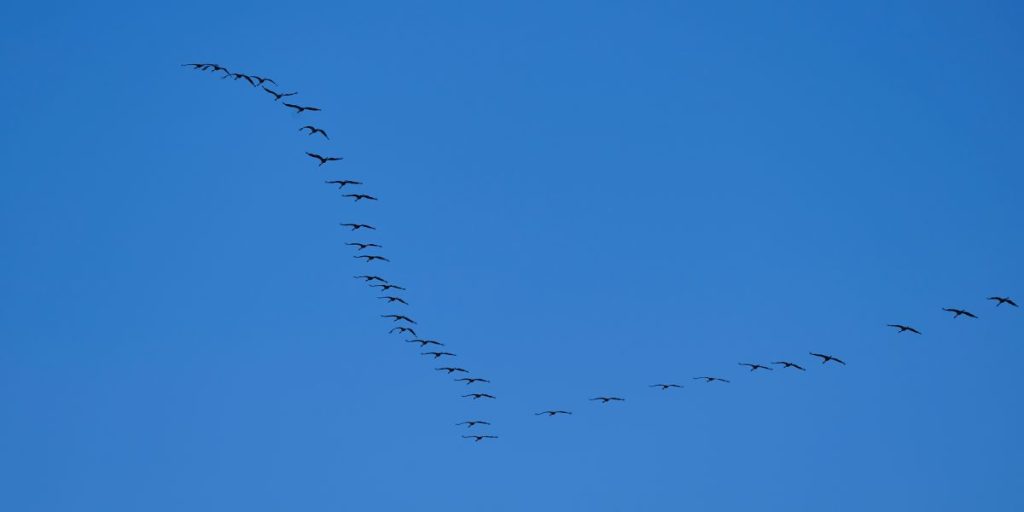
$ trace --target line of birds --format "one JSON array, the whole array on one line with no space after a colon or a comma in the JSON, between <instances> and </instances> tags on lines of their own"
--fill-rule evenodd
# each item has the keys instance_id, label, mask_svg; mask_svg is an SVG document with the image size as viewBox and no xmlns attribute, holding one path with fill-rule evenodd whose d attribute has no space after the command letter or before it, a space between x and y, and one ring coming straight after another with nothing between
<instances>
[{"instance_id":1,"label":"line of birds","mask_svg":"<svg viewBox=\"0 0 1024 512\"><path fill-rule=\"evenodd\" d=\"M391 319L393 325L387 333L413 336L406 343L416 344L423 350L420 354L434 360L457 357L455 353L442 350L425 350L429 347L444 347L444 343L434 339L420 338L413 326L419 323L405 314L382 314L382 318ZM195 70L222 74L221 79L231 78L235 81L243 80L253 87L260 87L277 101L287 97L296 96L298 92L278 92L263 84L273 84L276 88L278 83L267 77L234 72L223 66L211 63L190 63L181 65ZM379 288L377 299L385 300L387 305L396 304L408 306L408 302L400 296L387 294L391 290L406 292L405 288L374 274L354 275L372 288ZM812 356L818 358L822 365L833 363L844 366L846 362L831 354L808 352ZM344 244L355 248L356 253L369 249L383 249L378 243L362 241L351 241ZM324 128L306 124L297 130L311 136L319 134L326 140L331 140ZM326 156L312 152L305 152L307 156L316 159L319 168L331 162L342 161L343 157ZM325 180L326 184L337 185L338 190L344 190L348 187L363 185L364 182L348 179ZM351 232L362 231L377 231L370 223L339 223ZM285 107L294 110L296 115L306 112L320 112L321 108L282 102ZM392 261L386 257L376 254L356 254L352 258L361 259L367 263ZM942 308L955 318L964 317L978 319L977 315L961 308ZM441 366L434 369L450 376L456 374L469 374L469 370L454 366ZM784 369L807 371L802 365L789 361L781 360L769 363ZM774 371L772 367L760 363L741 362L737 364L749 368L749 372L764 371ZM452 380L470 385L478 383L491 384L490 380L481 377L465 376ZM368 194L353 193L342 195L358 203L362 201L378 201L377 197ZM560 409L550 409L534 413L535 416L546 416L573 415L572 411ZM588 399L603 404L626 401L623 397L602 395ZM727 379L715 376L696 376L691 379L709 383L732 383ZM1004 305L1019 307L1010 297L992 296L986 300L996 301L996 307ZM911 326L903 324L886 324L901 333L908 332L921 335L921 331ZM476 419L459 422L454 425L470 428L480 425L492 426L491 422ZM494 395L482 392L463 393L462 398L496 400ZM664 391L685 387L676 383L658 383L647 386ZM461 435L462 438L479 442L485 439L498 439L498 435Z\"/></svg>"}]
</instances>

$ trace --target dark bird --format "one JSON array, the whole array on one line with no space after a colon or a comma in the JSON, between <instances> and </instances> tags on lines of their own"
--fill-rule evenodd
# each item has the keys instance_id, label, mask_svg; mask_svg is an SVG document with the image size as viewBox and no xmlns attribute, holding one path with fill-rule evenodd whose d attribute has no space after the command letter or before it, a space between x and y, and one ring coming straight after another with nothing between
<instances>
[{"instance_id":1,"label":"dark bird","mask_svg":"<svg viewBox=\"0 0 1024 512\"><path fill-rule=\"evenodd\" d=\"M311 107L301 106L285 102L282 104L288 108L296 109L297 113L301 113L304 111L319 111L322 109L315 107Z\"/></svg>"},{"instance_id":2,"label":"dark bird","mask_svg":"<svg viewBox=\"0 0 1024 512\"><path fill-rule=\"evenodd\" d=\"M308 129L309 131L308 135L313 135L317 133L322 134L325 138L329 140L327 133L322 129L309 125L300 128L299 131L303 130Z\"/></svg>"},{"instance_id":3,"label":"dark bird","mask_svg":"<svg viewBox=\"0 0 1024 512\"><path fill-rule=\"evenodd\" d=\"M401 334L408 332L414 336L418 334L411 328L406 327L402 326L398 326L389 330L389 333L399 332L397 333Z\"/></svg>"},{"instance_id":4,"label":"dark bird","mask_svg":"<svg viewBox=\"0 0 1024 512\"><path fill-rule=\"evenodd\" d=\"M559 414L571 415L572 412L561 410L548 410L540 412L534 414L538 416L547 414L550 417Z\"/></svg>"},{"instance_id":5,"label":"dark bird","mask_svg":"<svg viewBox=\"0 0 1024 512\"><path fill-rule=\"evenodd\" d=\"M257 85L254 80L250 76L240 73L230 73L221 78L233 77L235 81L241 79L245 79L251 85L255 87Z\"/></svg>"},{"instance_id":6,"label":"dark bird","mask_svg":"<svg viewBox=\"0 0 1024 512\"><path fill-rule=\"evenodd\" d=\"M263 89L264 90L275 97L275 101L277 101L284 97L292 96L298 94L297 92L284 93L280 93L270 89L264 86Z\"/></svg>"},{"instance_id":7,"label":"dark bird","mask_svg":"<svg viewBox=\"0 0 1024 512\"><path fill-rule=\"evenodd\" d=\"M816 357L822 358L822 365L830 361L834 361L843 365L847 364L843 361L830 355L823 354L817 353L809 353Z\"/></svg>"},{"instance_id":8,"label":"dark bird","mask_svg":"<svg viewBox=\"0 0 1024 512\"><path fill-rule=\"evenodd\" d=\"M475 400L481 398L486 398L493 399L497 398L492 395L485 393L471 393L469 394L464 395L461 397L471 397Z\"/></svg>"},{"instance_id":9,"label":"dark bird","mask_svg":"<svg viewBox=\"0 0 1024 512\"><path fill-rule=\"evenodd\" d=\"M391 296L379 296L378 299L385 299L387 300L389 304L394 302L398 302L405 305L409 304L403 299L399 297Z\"/></svg>"},{"instance_id":10,"label":"dark bird","mask_svg":"<svg viewBox=\"0 0 1024 512\"><path fill-rule=\"evenodd\" d=\"M953 318L956 318L962 315L972 318L978 318L977 316L965 310L953 308L943 308L943 312L944 311L950 312L954 314Z\"/></svg>"},{"instance_id":11,"label":"dark bird","mask_svg":"<svg viewBox=\"0 0 1024 512\"><path fill-rule=\"evenodd\" d=\"M772 368L764 366L759 364L747 363L738 363L739 365L746 366L750 367L750 371L755 371L759 369L772 370Z\"/></svg>"},{"instance_id":12,"label":"dark bird","mask_svg":"<svg viewBox=\"0 0 1024 512\"><path fill-rule=\"evenodd\" d=\"M363 279L367 282L374 281L379 281L383 283L388 283L385 279L375 275L361 275L352 277L359 279ZM382 285L376 285L379 286L384 286Z\"/></svg>"},{"instance_id":13,"label":"dark bird","mask_svg":"<svg viewBox=\"0 0 1024 512\"><path fill-rule=\"evenodd\" d=\"M359 185L363 184L362 182L350 180L332 180L330 181L325 181L325 183L331 184L335 184L339 185L339 189L343 188L346 185Z\"/></svg>"},{"instance_id":14,"label":"dark bird","mask_svg":"<svg viewBox=\"0 0 1024 512\"><path fill-rule=\"evenodd\" d=\"M328 162L333 161L338 161L343 160L343 157L325 157L315 153L306 152L307 155L318 160L320 162L318 166L321 166Z\"/></svg>"},{"instance_id":15,"label":"dark bird","mask_svg":"<svg viewBox=\"0 0 1024 512\"><path fill-rule=\"evenodd\" d=\"M445 371L449 374L451 374L455 372L468 373L470 373L466 370L461 368L455 367L441 367L439 368L435 368L435 370L440 371Z\"/></svg>"},{"instance_id":16,"label":"dark bird","mask_svg":"<svg viewBox=\"0 0 1024 512\"><path fill-rule=\"evenodd\" d=\"M180 65L183 67L187 67L191 66L195 70L203 70L205 71L209 66L210 68L211 64L190 63L188 64L184 64Z\"/></svg>"},{"instance_id":17,"label":"dark bird","mask_svg":"<svg viewBox=\"0 0 1024 512\"><path fill-rule=\"evenodd\" d=\"M379 199L371 195L363 194L346 194L342 197L353 197L356 202L363 199L373 200L375 201Z\"/></svg>"},{"instance_id":18,"label":"dark bird","mask_svg":"<svg viewBox=\"0 0 1024 512\"><path fill-rule=\"evenodd\" d=\"M388 318L392 318L395 322L400 321L405 321L412 324L418 323L406 316L397 314L390 314L388 315L381 315L381 317Z\"/></svg>"},{"instance_id":19,"label":"dark bird","mask_svg":"<svg viewBox=\"0 0 1024 512\"><path fill-rule=\"evenodd\" d=\"M275 85L278 85L275 81L269 78L252 75L251 77L259 82L258 83L257 85L263 86L263 83L267 82L271 83Z\"/></svg>"},{"instance_id":20,"label":"dark bird","mask_svg":"<svg viewBox=\"0 0 1024 512\"><path fill-rule=\"evenodd\" d=\"M385 257L377 255L357 255L353 258L365 258L367 263L376 260L384 261L387 262L391 261Z\"/></svg>"},{"instance_id":21,"label":"dark bird","mask_svg":"<svg viewBox=\"0 0 1024 512\"><path fill-rule=\"evenodd\" d=\"M457 426L466 424L468 429L478 424L487 425L492 425L489 422L480 420L469 420L455 424Z\"/></svg>"},{"instance_id":22,"label":"dark bird","mask_svg":"<svg viewBox=\"0 0 1024 512\"><path fill-rule=\"evenodd\" d=\"M378 248L382 248L382 246L378 244L372 243L367 243L351 242L344 244L350 246L355 246L360 251L371 247Z\"/></svg>"},{"instance_id":23,"label":"dark bird","mask_svg":"<svg viewBox=\"0 0 1024 512\"><path fill-rule=\"evenodd\" d=\"M480 378L474 378L469 377L465 378L453 379L456 381L465 381L467 385L472 384L476 382L490 383L490 381L486 379Z\"/></svg>"},{"instance_id":24,"label":"dark bird","mask_svg":"<svg viewBox=\"0 0 1024 512\"><path fill-rule=\"evenodd\" d=\"M662 389L660 390L667 390L670 388L682 388L683 386L675 384L655 384L653 385L648 386L651 387L658 387Z\"/></svg>"},{"instance_id":25,"label":"dark bird","mask_svg":"<svg viewBox=\"0 0 1024 512\"><path fill-rule=\"evenodd\" d=\"M382 284L380 285L369 285L372 287L381 287L381 292L385 292L390 289L395 289L405 291L406 289L400 286L395 285L391 284Z\"/></svg>"},{"instance_id":26,"label":"dark bird","mask_svg":"<svg viewBox=\"0 0 1024 512\"><path fill-rule=\"evenodd\" d=\"M724 382L726 383L730 383L730 381L725 379L714 377L707 376L703 376L701 377L694 377L694 380L699 380L703 379L706 383L710 383L716 381Z\"/></svg>"},{"instance_id":27,"label":"dark bird","mask_svg":"<svg viewBox=\"0 0 1024 512\"><path fill-rule=\"evenodd\" d=\"M449 356L454 357L457 355L449 352L437 351L431 351L429 352L421 352L421 355L432 355L435 360L443 356Z\"/></svg>"},{"instance_id":28,"label":"dark bird","mask_svg":"<svg viewBox=\"0 0 1024 512\"><path fill-rule=\"evenodd\" d=\"M497 439L498 437L499 436L487 435L464 435L461 437L469 439L475 439L475 442L479 442L483 439Z\"/></svg>"},{"instance_id":29,"label":"dark bird","mask_svg":"<svg viewBox=\"0 0 1024 512\"><path fill-rule=\"evenodd\" d=\"M351 227L353 231L364 228L372 230L376 230L376 228L372 226L367 224L351 223L342 223L339 225L347 227Z\"/></svg>"},{"instance_id":30,"label":"dark bird","mask_svg":"<svg viewBox=\"0 0 1024 512\"><path fill-rule=\"evenodd\" d=\"M223 72L226 74L230 74L230 71L225 67L215 64L209 64L208 66L210 67L211 71L216 72L221 71L219 72Z\"/></svg>"},{"instance_id":31,"label":"dark bird","mask_svg":"<svg viewBox=\"0 0 1024 512\"><path fill-rule=\"evenodd\" d=\"M405 340L406 342L411 343L420 343L421 348L427 345L431 345L444 346L444 344L436 340L426 339L413 339L409 340Z\"/></svg>"},{"instance_id":32,"label":"dark bird","mask_svg":"<svg viewBox=\"0 0 1024 512\"><path fill-rule=\"evenodd\" d=\"M604 404L608 403L611 401L625 401L625 399L617 397L598 396L600 397L591 398L590 401L600 401Z\"/></svg>"},{"instance_id":33,"label":"dark bird","mask_svg":"<svg viewBox=\"0 0 1024 512\"><path fill-rule=\"evenodd\" d=\"M784 365L784 368L795 368L802 371L805 371L805 369L799 365L786 361L779 361L771 363L774 364L779 364Z\"/></svg>"},{"instance_id":34,"label":"dark bird","mask_svg":"<svg viewBox=\"0 0 1024 512\"><path fill-rule=\"evenodd\" d=\"M1015 302L1008 297L1002 297L994 296L987 299L992 300L998 301L997 307L1005 303L1011 306L1016 307L1020 307Z\"/></svg>"},{"instance_id":35,"label":"dark bird","mask_svg":"<svg viewBox=\"0 0 1024 512\"><path fill-rule=\"evenodd\" d=\"M887 324L887 326L892 327L898 329L898 334L907 331L917 334L923 334L915 328L909 326L898 324Z\"/></svg>"}]
</instances>

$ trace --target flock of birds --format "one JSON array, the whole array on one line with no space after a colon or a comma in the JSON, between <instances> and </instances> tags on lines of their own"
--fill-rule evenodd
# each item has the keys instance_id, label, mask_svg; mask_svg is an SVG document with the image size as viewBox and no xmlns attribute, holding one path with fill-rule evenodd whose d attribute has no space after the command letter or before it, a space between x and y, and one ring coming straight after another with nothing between
<instances>
[{"instance_id":1,"label":"flock of birds","mask_svg":"<svg viewBox=\"0 0 1024 512\"><path fill-rule=\"evenodd\" d=\"M223 66L211 63L188 63L181 66L204 72L219 74L221 79L241 80L253 87L261 89L286 108L294 110L296 115L308 112L321 112L320 108L280 100L294 96L299 92L280 92L264 84L279 85L270 78L231 71ZM420 337L413 326L418 324L415 320L404 314L393 313L379 315L392 321L388 333L412 336L404 341L416 345L422 350L421 354L433 361L455 357L455 353L440 349L446 345L438 340ZM410 305L398 293L407 289L378 275L367 273L355 276L380 293L376 298L385 301L386 305ZM362 252L384 248L376 243L360 240L345 242L357 253L352 257L367 262L391 262L386 256ZM472 376L468 370L455 366L439 366L434 370L450 376L457 374L461 376L452 380L470 385L491 383L489 379ZM342 191L364 184L359 181L348 179L336 179L324 181ZM329 134L322 128L308 123L297 130L309 136L320 135L325 140L330 140ZM846 362L832 354L809 352L809 355L819 359L822 365L833 363L844 366ZM307 156L317 161L318 168L332 162L342 161L343 157L326 156L313 152L305 152ZM339 224L350 232L362 232L377 231L373 225L357 222ZM942 308L954 318L962 317L977 319L977 315L962 308ZM780 360L769 363L783 370L790 369L806 371L804 367L792 361ZM537 416L552 417L562 415L573 415L571 411L560 409L550 409L533 413ZM770 365L740 361L739 365L749 368L749 372L774 370ZM377 197L362 193L347 193L342 196L352 198L355 203L362 201L378 201ZM995 302L996 307L1004 305L1019 307L1011 298L1003 296L993 296L986 299ZM588 400L602 404L626 401L620 396L597 396ZM903 324L887 324L899 333L907 332L922 335L921 331L912 326ZM716 376L697 376L692 379L708 383L730 383L730 380ZM470 392L461 396L473 400L485 399L494 400L495 396L485 392ZM460 422L454 425L470 428L480 425L491 426L489 421L474 419ZM685 387L676 383L656 383L648 386L663 391ZM461 435L462 438L479 442L485 439L498 439L496 435Z\"/></svg>"}]
</instances>

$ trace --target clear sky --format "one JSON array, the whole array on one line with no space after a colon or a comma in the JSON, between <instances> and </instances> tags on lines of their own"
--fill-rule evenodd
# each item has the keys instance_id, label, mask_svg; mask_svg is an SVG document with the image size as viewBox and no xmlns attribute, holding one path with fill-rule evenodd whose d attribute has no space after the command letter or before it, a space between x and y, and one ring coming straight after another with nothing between
<instances>
[{"instance_id":1,"label":"clear sky","mask_svg":"<svg viewBox=\"0 0 1024 512\"><path fill-rule=\"evenodd\" d=\"M1024 311L984 300L994 294L1024 299L1022 192L1024 6L1016 2L367 2L247 2L225 6L202 2L6 2L0 9L4 111L0 141L0 509L22 512L469 510L675 511L680 510L1022 510ZM467 386L439 373L379 315L399 312L417 319L419 335L444 341L456 364L494 382ZM178 66L196 60L269 77L324 112L296 115L256 88ZM354 276L370 268L404 287L409 306L388 306ZM357 179L379 202L354 204L323 180ZM391 263L362 263L345 241L377 241ZM784 360L808 369L749 373L736 363ZM355 238L337 223L370 222L379 231ZM330 142L297 132L307 121L328 130ZM809 351L835 354L849 365L820 365ZM304 150L345 157L318 168ZM942 308L965 307L981 318L953 320ZM925 334L897 334L887 323L910 323ZM469 389L494 393L494 401L460 399ZM532 413L553 407L573 415L543 419ZM478 443L459 437L471 431L501 436ZM492 427L455 427L466 418L490 420ZM605 393L627 401L602 405L587 399ZM724 376L731 384L694 382L699 375ZM686 387L662 392L647 385L674 381Z\"/></svg>"}]
</instances>

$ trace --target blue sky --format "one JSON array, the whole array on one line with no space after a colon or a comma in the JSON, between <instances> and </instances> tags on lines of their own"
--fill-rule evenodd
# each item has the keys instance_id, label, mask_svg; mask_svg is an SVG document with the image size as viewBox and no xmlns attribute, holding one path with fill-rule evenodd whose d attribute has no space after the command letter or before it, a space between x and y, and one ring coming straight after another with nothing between
<instances>
[{"instance_id":1,"label":"blue sky","mask_svg":"<svg viewBox=\"0 0 1024 512\"><path fill-rule=\"evenodd\" d=\"M0 205L0 509L21 511L546 510L1020 510L1022 311L984 301L994 293L1024 298L1022 222L1022 6L1011 2L867 2L813 2L341 2L136 5L112 3L5 4L0 10L0 50L4 62ZM398 311L418 319L420 334L447 342L459 365L491 380L492 403L459 398L469 388L438 373L378 315ZM250 86L178 67L204 60L272 78L324 112L295 115ZM391 264L355 261L339 222L371 222ZM406 287L410 307L388 307L352 276L371 268ZM380 202L352 204L323 180L357 178ZM499 439L474 444L454 422L487 418ZM801 362L809 370L747 373L737 362ZM296 132L307 120L328 130L330 143ZM834 353L849 366L821 366L807 352ZM319 169L303 151L345 156ZM942 307L966 307L981 318L952 320ZM601 406L586 399L603 393L624 396L627 402ZM538 418L532 413L551 407L572 410L572 417ZM925 335L895 334L886 323L911 323ZM705 385L690 378L709 373L733 383ZM660 393L647 384L676 381L686 388Z\"/></svg>"}]
</instances>

